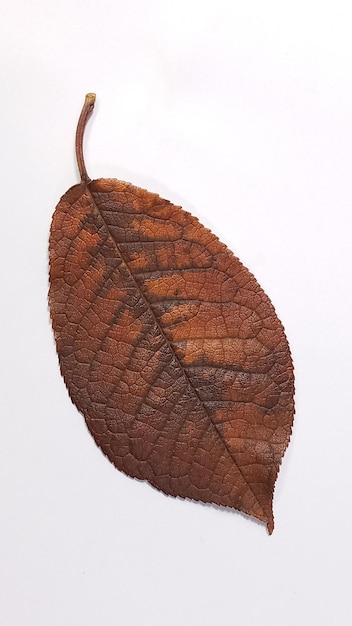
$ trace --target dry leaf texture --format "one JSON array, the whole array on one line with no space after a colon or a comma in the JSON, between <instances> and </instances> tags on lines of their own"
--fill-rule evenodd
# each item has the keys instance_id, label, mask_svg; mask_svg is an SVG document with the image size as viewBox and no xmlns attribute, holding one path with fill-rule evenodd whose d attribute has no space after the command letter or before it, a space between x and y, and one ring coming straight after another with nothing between
<instances>
[{"instance_id":1,"label":"dry leaf texture","mask_svg":"<svg viewBox=\"0 0 352 626\"><path fill-rule=\"evenodd\" d=\"M72 399L84 416L95 441L116 467L131 476L146 480L167 494L235 508L266 522L270 534L273 529L272 497L279 466L290 437L293 418L293 367L285 333L270 301L253 276L229 250L193 216L154 194L117 180L104 179L88 181L73 187L63 196L54 213L50 239L50 309L62 374Z\"/></svg>"}]
</instances>

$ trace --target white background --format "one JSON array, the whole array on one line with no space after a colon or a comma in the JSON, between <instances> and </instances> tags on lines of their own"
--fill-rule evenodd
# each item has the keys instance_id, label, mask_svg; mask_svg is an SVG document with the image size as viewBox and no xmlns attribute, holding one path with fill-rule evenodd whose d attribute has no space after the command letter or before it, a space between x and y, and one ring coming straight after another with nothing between
<instances>
[{"instance_id":1,"label":"white background","mask_svg":"<svg viewBox=\"0 0 352 626\"><path fill-rule=\"evenodd\" d=\"M1 112L1 261L0 612L0 626L216 626L223 624L234 626L346 626L352 623L351 600L351 434L352 327L351 318L352 101L352 16L349 1L219 0L144 0L13 0L2 5L0 26ZM286 328L295 363L297 393L294 433L280 473L274 498L275 530L270 538L264 526L234 512L170 498L117 472L94 444L82 417L71 403L60 375L47 308L47 240L52 212L61 195L78 180L73 144L76 122L87 91L97 92L97 105L86 136L86 162L90 177L118 177L154 191L193 212L229 245L255 275L272 300Z\"/></svg>"}]
</instances>

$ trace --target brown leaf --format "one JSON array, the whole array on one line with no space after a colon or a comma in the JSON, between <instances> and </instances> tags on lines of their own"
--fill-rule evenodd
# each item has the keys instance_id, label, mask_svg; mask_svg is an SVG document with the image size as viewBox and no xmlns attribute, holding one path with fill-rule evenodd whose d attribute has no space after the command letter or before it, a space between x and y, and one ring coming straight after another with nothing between
<instances>
[{"instance_id":1,"label":"brown leaf","mask_svg":"<svg viewBox=\"0 0 352 626\"><path fill-rule=\"evenodd\" d=\"M95 100L94 94L88 94L77 129L76 151L82 182L69 190L60 200L53 217L50 239L50 309L61 369L72 400L83 414L96 442L116 467L132 477L146 480L165 493L235 508L266 522L270 534L273 529L272 497L281 459L289 442L294 412L293 396L294 386L292 361L283 328L270 301L253 276L227 248L193 216L155 194L114 179L89 180L84 164L82 146L84 129Z\"/></svg>"}]
</instances>

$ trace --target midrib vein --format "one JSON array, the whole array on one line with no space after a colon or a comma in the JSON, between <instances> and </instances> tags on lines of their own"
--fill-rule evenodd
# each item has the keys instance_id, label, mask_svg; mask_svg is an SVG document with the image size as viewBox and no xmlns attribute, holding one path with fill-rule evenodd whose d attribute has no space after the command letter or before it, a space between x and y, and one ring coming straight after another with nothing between
<instances>
[{"instance_id":1,"label":"midrib vein","mask_svg":"<svg viewBox=\"0 0 352 626\"><path fill-rule=\"evenodd\" d=\"M181 362L164 330L161 326L144 292L138 283L127 261L118 244L113 236L100 208L96 202L94 197L89 188L89 182L85 187L91 199L93 206L99 215L108 233L108 234L116 249L136 288L142 297L147 309L154 319L155 323L176 361L186 381L188 386L196 397L205 414L206 414L218 437L227 452L230 456L236 467L254 498L261 508L264 515L266 515L262 504L252 489L241 468L238 464L233 454L226 441L219 431L218 427L198 393L196 388L192 384L187 373L186 369Z\"/></svg>"}]
</instances>

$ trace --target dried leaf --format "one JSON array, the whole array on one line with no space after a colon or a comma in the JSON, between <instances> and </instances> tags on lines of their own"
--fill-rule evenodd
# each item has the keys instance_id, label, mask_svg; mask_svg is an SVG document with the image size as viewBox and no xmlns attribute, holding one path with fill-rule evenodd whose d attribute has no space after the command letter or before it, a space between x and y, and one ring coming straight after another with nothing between
<instances>
[{"instance_id":1,"label":"dried leaf","mask_svg":"<svg viewBox=\"0 0 352 626\"><path fill-rule=\"evenodd\" d=\"M82 146L84 129L95 102L94 94L87 95L77 129L76 149L81 181L62 196L53 216L50 239L50 282L49 303L61 370L72 400L83 414L96 442L116 467L132 477L145 480L167 494L235 508L266 523L270 534L273 529L272 497L281 459L289 442L294 412L293 396L294 386L292 361L283 328L270 301L253 276L227 248L193 216L155 194L114 179L89 180L85 169Z\"/></svg>"}]
</instances>

